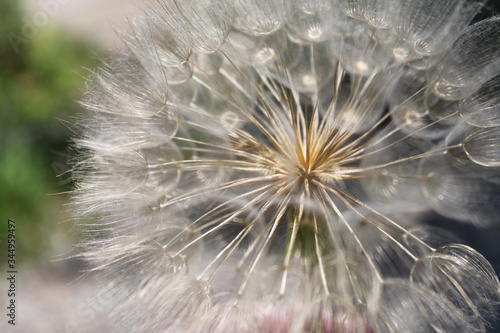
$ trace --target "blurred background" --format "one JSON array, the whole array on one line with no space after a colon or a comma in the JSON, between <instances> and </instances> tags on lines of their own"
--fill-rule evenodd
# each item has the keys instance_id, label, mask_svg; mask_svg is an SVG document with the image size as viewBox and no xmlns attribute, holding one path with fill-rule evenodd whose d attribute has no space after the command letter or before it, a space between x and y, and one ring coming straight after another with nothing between
<instances>
[{"instance_id":1,"label":"blurred background","mask_svg":"<svg viewBox=\"0 0 500 333\"><path fill-rule=\"evenodd\" d=\"M110 332L104 317L106 302L92 297L94 288L90 279L80 279L84 265L75 259L60 260L69 255L78 236L73 227L67 194L72 188L69 171L72 153L68 146L71 134L68 124L80 109L78 103L88 71L99 64L99 58L109 50L120 46L112 27L126 27L126 13L137 11L138 0L0 0L0 237L1 276L0 291L1 308L5 308L7 289L6 279L7 219L16 220L17 290L17 324L14 328L6 323L5 316L1 311L0 332L66 332ZM490 260L496 270L500 271L500 229L483 231L435 216L429 218L433 223L453 230ZM491 332L500 332L492 327Z\"/></svg>"},{"instance_id":2,"label":"blurred background","mask_svg":"<svg viewBox=\"0 0 500 333\"><path fill-rule=\"evenodd\" d=\"M0 243L1 270L0 297L1 309L8 303L6 278L7 248L7 219L16 220L17 316L16 326L7 325L5 311L1 311L0 332L109 332L102 317L103 304L92 297L92 282L88 279L80 280L83 265L76 260L59 260L69 254L77 238L71 219L67 193L72 187L69 171L72 151L68 148L71 131L66 125L80 109L78 104L89 70L99 64L99 57L119 45L112 26L126 26L126 14L136 10L136 0L0 0Z\"/></svg>"}]
</instances>

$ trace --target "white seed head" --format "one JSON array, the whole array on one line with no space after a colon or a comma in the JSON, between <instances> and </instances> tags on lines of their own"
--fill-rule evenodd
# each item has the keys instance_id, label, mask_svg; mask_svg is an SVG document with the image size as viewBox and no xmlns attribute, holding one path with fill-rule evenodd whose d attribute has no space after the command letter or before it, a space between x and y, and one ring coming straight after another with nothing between
<instances>
[{"instance_id":1,"label":"white seed head","mask_svg":"<svg viewBox=\"0 0 500 333\"><path fill-rule=\"evenodd\" d=\"M92 270L100 272L106 292L117 301L114 311L117 332L482 332L500 300L499 282L490 264L477 251L458 243L450 233L425 224L420 215L433 210L446 217L480 226L498 225L500 213L499 47L500 23L498 16L470 24L484 4L468 0L413 1L383 0L264 0L153 0L143 16L131 20L132 33L121 36L129 50L119 52L90 76L83 104L89 112L77 121L79 136L74 141L80 156L75 167L74 203L83 233L82 252Z\"/></svg>"}]
</instances>

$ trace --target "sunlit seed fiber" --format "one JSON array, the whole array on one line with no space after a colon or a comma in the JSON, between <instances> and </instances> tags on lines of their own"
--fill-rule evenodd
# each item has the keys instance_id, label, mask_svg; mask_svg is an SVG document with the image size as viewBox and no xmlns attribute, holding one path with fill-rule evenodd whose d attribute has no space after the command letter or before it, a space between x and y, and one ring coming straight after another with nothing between
<instances>
[{"instance_id":1,"label":"sunlit seed fiber","mask_svg":"<svg viewBox=\"0 0 500 333\"><path fill-rule=\"evenodd\" d=\"M128 50L118 51L90 76L83 104L88 112L77 121L74 206L82 232L81 254L101 279L104 293L114 302L112 319L120 332L485 332L500 300L498 277L485 258L451 234L422 221L425 212L434 211L445 217L481 227L498 226L500 211L500 124L499 117L500 17L477 18L485 3L467 0L411 1L387 0L240 0L151 0L143 15L131 19L131 33L121 33Z\"/></svg>"}]
</instances>

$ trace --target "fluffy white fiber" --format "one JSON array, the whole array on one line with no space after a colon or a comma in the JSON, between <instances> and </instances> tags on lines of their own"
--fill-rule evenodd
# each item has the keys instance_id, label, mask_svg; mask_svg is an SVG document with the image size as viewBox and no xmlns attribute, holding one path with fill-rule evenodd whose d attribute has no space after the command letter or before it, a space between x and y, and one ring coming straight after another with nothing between
<instances>
[{"instance_id":1,"label":"fluffy white fiber","mask_svg":"<svg viewBox=\"0 0 500 333\"><path fill-rule=\"evenodd\" d=\"M500 109L499 105L500 17L476 19L484 3L470 0L218 0L153 0L142 16L130 19L133 33L121 36L129 49L115 54L91 75L83 104L88 111L77 123L79 135L73 140L80 156L75 166L74 207L83 231L82 256L89 260L90 270L99 271L104 290L115 303L112 317L119 332L484 332L500 299L499 282L490 264L474 249L457 243L451 233L422 224L420 214L433 210L446 217L481 227L498 225L500 212Z\"/></svg>"}]
</instances>

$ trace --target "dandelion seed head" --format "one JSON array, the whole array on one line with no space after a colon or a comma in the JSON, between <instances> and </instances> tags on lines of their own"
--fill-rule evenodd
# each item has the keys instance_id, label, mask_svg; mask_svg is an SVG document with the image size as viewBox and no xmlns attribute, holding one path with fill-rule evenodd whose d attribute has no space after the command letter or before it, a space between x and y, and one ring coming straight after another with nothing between
<instances>
[{"instance_id":1,"label":"dandelion seed head","mask_svg":"<svg viewBox=\"0 0 500 333\"><path fill-rule=\"evenodd\" d=\"M75 167L74 203L83 233L82 255L106 283L105 290L117 301L113 315L119 331L260 332L401 332L484 331L500 300L499 283L492 267L480 254L445 231L431 226L422 219L428 211L481 227L496 226L499 207L498 55L499 18L493 17L470 24L484 3L476 1L351 1L345 0L267 1L152 0L142 16L131 19L132 33L121 33L128 50L119 52L91 75L83 104L89 112L76 123L80 136L73 140L80 154Z\"/></svg>"}]
</instances>

